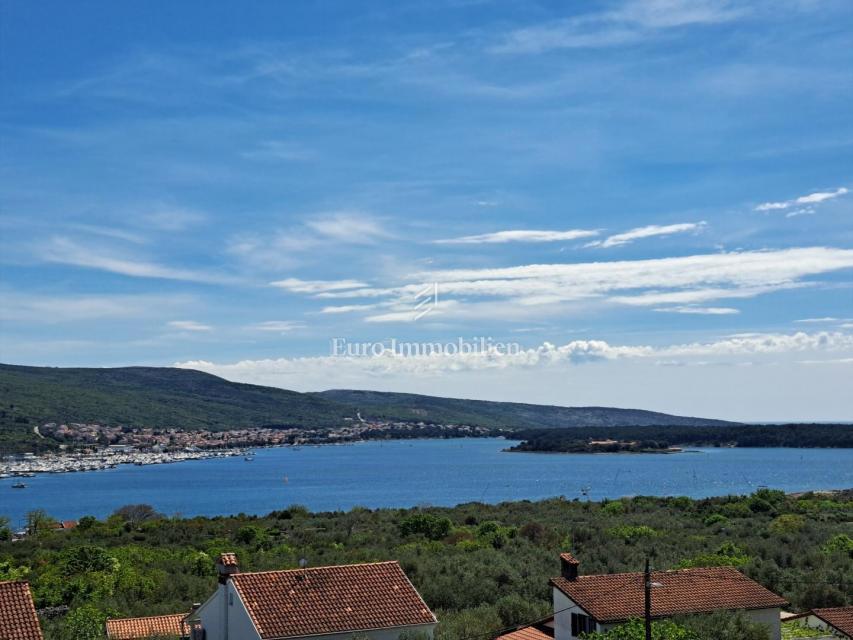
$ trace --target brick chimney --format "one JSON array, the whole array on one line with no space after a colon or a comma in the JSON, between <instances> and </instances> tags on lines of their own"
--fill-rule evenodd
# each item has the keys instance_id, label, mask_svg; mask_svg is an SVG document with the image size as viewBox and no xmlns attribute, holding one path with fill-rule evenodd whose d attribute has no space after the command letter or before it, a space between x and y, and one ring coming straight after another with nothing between
<instances>
[{"instance_id":1,"label":"brick chimney","mask_svg":"<svg viewBox=\"0 0 853 640\"><path fill-rule=\"evenodd\" d=\"M570 553L566 552L560 554L561 570L561 576L568 581L575 581L578 579L579 567L579 561Z\"/></svg>"},{"instance_id":2,"label":"brick chimney","mask_svg":"<svg viewBox=\"0 0 853 640\"><path fill-rule=\"evenodd\" d=\"M231 575L239 573L239 564L236 554L232 553L221 553L216 563L218 578L220 584L225 584Z\"/></svg>"}]
</instances>

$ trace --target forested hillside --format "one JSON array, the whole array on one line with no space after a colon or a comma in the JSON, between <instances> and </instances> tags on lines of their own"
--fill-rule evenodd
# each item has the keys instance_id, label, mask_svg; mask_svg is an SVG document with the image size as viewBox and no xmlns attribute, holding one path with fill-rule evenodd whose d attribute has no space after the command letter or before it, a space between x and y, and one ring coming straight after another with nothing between
<instances>
[{"instance_id":1,"label":"forested hillside","mask_svg":"<svg viewBox=\"0 0 853 640\"><path fill-rule=\"evenodd\" d=\"M639 427L599 427L564 430L522 430L513 435L523 441L509 450L515 451L538 452L603 452L620 450L621 443L630 442L635 450L661 450L673 446L695 446L779 447L818 448L853 448L853 424L788 424L784 425L743 425L724 427L659 427L655 426ZM616 440L612 445L590 445L591 440L595 441Z\"/></svg>"},{"instance_id":2,"label":"forested hillside","mask_svg":"<svg viewBox=\"0 0 853 640\"><path fill-rule=\"evenodd\" d=\"M324 398L355 407L367 418L463 423L484 426L519 428L531 427L549 428L595 426L636 426L659 425L697 426L727 425L735 423L703 418L677 416L644 410L601 407L574 407L446 398L413 394L352 390L330 390L316 394Z\"/></svg>"},{"instance_id":3,"label":"forested hillside","mask_svg":"<svg viewBox=\"0 0 853 640\"><path fill-rule=\"evenodd\" d=\"M355 419L358 411L366 419L465 425L489 428L545 428L612 425L726 425L723 421L680 417L640 410L596 407L565 407L430 397L421 395L340 390L315 393L301 393L277 388L231 382L200 371L163 367L83 368L31 367L0 364L0 451L55 449L56 443L39 437L33 431L34 426L47 422L73 422L140 427L219 430L252 427L340 427L346 418Z\"/></svg>"}]
</instances>

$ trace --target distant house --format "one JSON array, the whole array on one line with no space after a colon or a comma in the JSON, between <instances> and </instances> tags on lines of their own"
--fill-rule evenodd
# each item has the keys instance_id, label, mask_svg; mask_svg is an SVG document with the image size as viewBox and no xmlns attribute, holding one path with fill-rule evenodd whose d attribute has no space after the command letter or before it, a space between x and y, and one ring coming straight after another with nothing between
<instances>
[{"instance_id":1,"label":"distant house","mask_svg":"<svg viewBox=\"0 0 853 640\"><path fill-rule=\"evenodd\" d=\"M250 573L241 572L235 554L221 554L217 564L220 584L216 592L190 616L191 638L195 640L274 640L309 638L316 640L350 640L355 635L377 640L397 640L403 632L422 633L431 639L437 620L396 561Z\"/></svg>"},{"instance_id":2,"label":"distant house","mask_svg":"<svg viewBox=\"0 0 853 640\"><path fill-rule=\"evenodd\" d=\"M642 572L579 576L579 561L567 552L560 555L561 565L561 576L551 579L554 612L553 629L543 624L530 636L506 634L501 636L501 640L573 640L585 633L608 630L631 619L644 617L645 577ZM781 640L780 608L788 604L785 600L731 567L716 567L652 572L651 614L653 619L661 619L681 615L701 614L719 611L743 611L747 619L767 626L769 640Z\"/></svg>"},{"instance_id":3,"label":"distant house","mask_svg":"<svg viewBox=\"0 0 853 640\"><path fill-rule=\"evenodd\" d=\"M151 638L173 637L182 639L189 638L190 632L185 620L187 613L174 614L136 618L108 619L106 623L106 635L108 640L145 640Z\"/></svg>"},{"instance_id":4,"label":"distant house","mask_svg":"<svg viewBox=\"0 0 853 640\"><path fill-rule=\"evenodd\" d=\"M44 640L38 618L28 583L19 581L5 581L0 583L0 638L7 640Z\"/></svg>"},{"instance_id":5,"label":"distant house","mask_svg":"<svg viewBox=\"0 0 853 640\"><path fill-rule=\"evenodd\" d=\"M825 608L814 609L804 614L797 616L805 626L815 629L821 629L827 631L827 637L849 639L853 639L853 606L845 607Z\"/></svg>"}]
</instances>

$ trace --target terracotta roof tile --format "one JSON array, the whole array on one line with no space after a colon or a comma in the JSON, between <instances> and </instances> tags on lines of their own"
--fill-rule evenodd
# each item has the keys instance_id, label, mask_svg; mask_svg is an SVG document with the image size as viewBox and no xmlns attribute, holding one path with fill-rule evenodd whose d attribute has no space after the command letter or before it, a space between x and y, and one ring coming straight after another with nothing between
<instances>
[{"instance_id":1,"label":"terracotta roof tile","mask_svg":"<svg viewBox=\"0 0 853 640\"><path fill-rule=\"evenodd\" d=\"M241 573L234 575L231 579L260 635L264 639L378 629L436 623L436 618L409 581L397 561L379 563L337 566L255 573Z\"/></svg>"},{"instance_id":2,"label":"terracotta roof tile","mask_svg":"<svg viewBox=\"0 0 853 640\"><path fill-rule=\"evenodd\" d=\"M554 635L553 618L543 623L527 626L499 636L493 640L554 640Z\"/></svg>"},{"instance_id":3,"label":"terracotta roof tile","mask_svg":"<svg viewBox=\"0 0 853 640\"><path fill-rule=\"evenodd\" d=\"M826 622L839 631L853 638L853 606L829 608L819 608L812 611L813 614Z\"/></svg>"},{"instance_id":4,"label":"terracotta roof tile","mask_svg":"<svg viewBox=\"0 0 853 640\"><path fill-rule=\"evenodd\" d=\"M28 583L16 581L0 582L0 640L43 640L43 637Z\"/></svg>"},{"instance_id":5,"label":"terracotta roof tile","mask_svg":"<svg viewBox=\"0 0 853 640\"><path fill-rule=\"evenodd\" d=\"M652 581L663 585L652 589L652 615L657 618L678 614L707 612L723 609L755 609L780 607L788 604L785 600L731 567L717 567L652 572ZM614 622L642 616L644 611L644 574L638 573L581 576L575 581L552 577L551 584L560 590L588 613L601 622Z\"/></svg>"},{"instance_id":6,"label":"terracotta roof tile","mask_svg":"<svg viewBox=\"0 0 853 640\"><path fill-rule=\"evenodd\" d=\"M174 614L136 618L110 619L106 621L106 631L108 640L136 640L166 635L173 636L189 636L189 627L184 623L187 613Z\"/></svg>"}]
</instances>

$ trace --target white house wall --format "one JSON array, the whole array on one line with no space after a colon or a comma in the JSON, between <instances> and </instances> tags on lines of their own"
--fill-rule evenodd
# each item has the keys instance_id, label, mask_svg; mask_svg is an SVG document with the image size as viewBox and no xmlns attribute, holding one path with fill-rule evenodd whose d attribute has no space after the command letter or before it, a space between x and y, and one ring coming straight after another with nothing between
<instances>
[{"instance_id":1,"label":"white house wall","mask_svg":"<svg viewBox=\"0 0 853 640\"><path fill-rule=\"evenodd\" d=\"M557 588L553 588L553 609L555 613L554 619L555 629L554 640L575 640L577 636L572 635L571 618L571 613L589 615L572 600ZM602 630L601 625L596 625L596 630Z\"/></svg>"}]
</instances>

